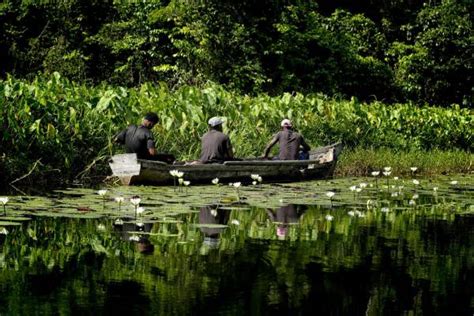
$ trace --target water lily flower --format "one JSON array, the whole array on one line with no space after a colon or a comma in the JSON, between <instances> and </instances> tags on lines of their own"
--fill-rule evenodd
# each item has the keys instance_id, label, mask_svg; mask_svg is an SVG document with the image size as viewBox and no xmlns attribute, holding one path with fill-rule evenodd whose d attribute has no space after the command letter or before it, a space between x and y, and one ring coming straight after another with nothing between
<instances>
[{"instance_id":1,"label":"water lily flower","mask_svg":"<svg viewBox=\"0 0 474 316\"><path fill-rule=\"evenodd\" d=\"M391 169L393 168L389 167L384 167L384 171L387 172L391 172Z\"/></svg>"},{"instance_id":2,"label":"water lily flower","mask_svg":"<svg viewBox=\"0 0 474 316\"><path fill-rule=\"evenodd\" d=\"M395 176L394 179L395 180L399 180L399 177Z\"/></svg>"},{"instance_id":3,"label":"water lily flower","mask_svg":"<svg viewBox=\"0 0 474 316\"><path fill-rule=\"evenodd\" d=\"M418 168L416 167L410 167L410 169L412 172L416 172Z\"/></svg>"},{"instance_id":4,"label":"water lily flower","mask_svg":"<svg viewBox=\"0 0 474 316\"><path fill-rule=\"evenodd\" d=\"M210 213L211 213L212 216L216 217L218 213L217 214L217 209L211 209Z\"/></svg>"},{"instance_id":5,"label":"water lily flower","mask_svg":"<svg viewBox=\"0 0 474 316\"><path fill-rule=\"evenodd\" d=\"M258 176L257 181L260 183L262 183L263 179L261 176Z\"/></svg>"},{"instance_id":6,"label":"water lily flower","mask_svg":"<svg viewBox=\"0 0 474 316\"><path fill-rule=\"evenodd\" d=\"M130 236L129 239L131 241L137 241L137 243L140 239L138 235L132 235L134 236Z\"/></svg>"},{"instance_id":7,"label":"water lily flower","mask_svg":"<svg viewBox=\"0 0 474 316\"><path fill-rule=\"evenodd\" d=\"M417 204L416 203L414 200L410 200L409 203L409 205L413 206Z\"/></svg>"},{"instance_id":8,"label":"water lily flower","mask_svg":"<svg viewBox=\"0 0 474 316\"><path fill-rule=\"evenodd\" d=\"M191 182L189 181L183 181L183 185L185 186L189 186Z\"/></svg>"},{"instance_id":9,"label":"water lily flower","mask_svg":"<svg viewBox=\"0 0 474 316\"><path fill-rule=\"evenodd\" d=\"M230 181L229 186L233 186L233 183L231 182Z\"/></svg>"},{"instance_id":10,"label":"water lily flower","mask_svg":"<svg viewBox=\"0 0 474 316\"><path fill-rule=\"evenodd\" d=\"M325 218L327 221L331 221L335 218L333 216L328 214L328 215L325 216Z\"/></svg>"},{"instance_id":11,"label":"water lily flower","mask_svg":"<svg viewBox=\"0 0 474 316\"><path fill-rule=\"evenodd\" d=\"M367 187L367 183L360 183L359 187L360 186L362 188L366 188Z\"/></svg>"},{"instance_id":12,"label":"water lily flower","mask_svg":"<svg viewBox=\"0 0 474 316\"><path fill-rule=\"evenodd\" d=\"M118 203L123 203L125 199L123 198L125 197L115 197L114 200Z\"/></svg>"},{"instance_id":13,"label":"water lily flower","mask_svg":"<svg viewBox=\"0 0 474 316\"><path fill-rule=\"evenodd\" d=\"M362 188L358 187L357 189L356 187L356 192L359 193L362 191Z\"/></svg>"},{"instance_id":14,"label":"water lily flower","mask_svg":"<svg viewBox=\"0 0 474 316\"><path fill-rule=\"evenodd\" d=\"M392 192L391 195L391 197L397 197L399 195L398 192Z\"/></svg>"},{"instance_id":15,"label":"water lily flower","mask_svg":"<svg viewBox=\"0 0 474 316\"><path fill-rule=\"evenodd\" d=\"M9 199L8 197L1 197L0 200L0 202L4 205L8 203Z\"/></svg>"},{"instance_id":16,"label":"water lily flower","mask_svg":"<svg viewBox=\"0 0 474 316\"><path fill-rule=\"evenodd\" d=\"M412 197L412 200L415 200L419 198L419 195L418 194L414 194Z\"/></svg>"},{"instance_id":17,"label":"water lily flower","mask_svg":"<svg viewBox=\"0 0 474 316\"><path fill-rule=\"evenodd\" d=\"M105 225L103 224L98 224L97 227L98 230L103 231L105 230Z\"/></svg>"},{"instance_id":18,"label":"water lily flower","mask_svg":"<svg viewBox=\"0 0 474 316\"><path fill-rule=\"evenodd\" d=\"M115 220L114 225L123 225L124 223L125 222L121 219L119 218Z\"/></svg>"},{"instance_id":19,"label":"water lily flower","mask_svg":"<svg viewBox=\"0 0 474 316\"><path fill-rule=\"evenodd\" d=\"M418 185L419 185L420 182L418 180L414 179L412 180L413 184Z\"/></svg>"},{"instance_id":20,"label":"water lily flower","mask_svg":"<svg viewBox=\"0 0 474 316\"><path fill-rule=\"evenodd\" d=\"M365 216L365 214L360 212L359 218L360 216L360 218L364 218Z\"/></svg>"},{"instance_id":21,"label":"water lily flower","mask_svg":"<svg viewBox=\"0 0 474 316\"><path fill-rule=\"evenodd\" d=\"M106 189L102 189L97 191L98 195L103 196L105 196L107 192L107 190Z\"/></svg>"},{"instance_id":22,"label":"water lily flower","mask_svg":"<svg viewBox=\"0 0 474 316\"><path fill-rule=\"evenodd\" d=\"M9 233L7 229L4 227L3 226L0 230L0 234L5 235L7 235Z\"/></svg>"},{"instance_id":23,"label":"water lily flower","mask_svg":"<svg viewBox=\"0 0 474 316\"><path fill-rule=\"evenodd\" d=\"M212 180L212 184L216 185L219 184L219 178L215 178Z\"/></svg>"},{"instance_id":24,"label":"water lily flower","mask_svg":"<svg viewBox=\"0 0 474 316\"><path fill-rule=\"evenodd\" d=\"M355 216L355 212L353 211L349 211L347 214L350 216Z\"/></svg>"},{"instance_id":25,"label":"water lily flower","mask_svg":"<svg viewBox=\"0 0 474 316\"><path fill-rule=\"evenodd\" d=\"M385 176L389 176L391 173L391 171L384 171L383 174Z\"/></svg>"},{"instance_id":26,"label":"water lily flower","mask_svg":"<svg viewBox=\"0 0 474 316\"><path fill-rule=\"evenodd\" d=\"M141 201L141 200L137 195L136 197L132 197L130 200L131 204L135 206L138 206Z\"/></svg>"},{"instance_id":27,"label":"water lily flower","mask_svg":"<svg viewBox=\"0 0 474 316\"><path fill-rule=\"evenodd\" d=\"M252 181L252 185L254 185L254 187L257 183L257 181Z\"/></svg>"},{"instance_id":28,"label":"water lily flower","mask_svg":"<svg viewBox=\"0 0 474 316\"><path fill-rule=\"evenodd\" d=\"M438 191L438 187L433 187L433 191L436 191L434 192Z\"/></svg>"},{"instance_id":29,"label":"water lily flower","mask_svg":"<svg viewBox=\"0 0 474 316\"><path fill-rule=\"evenodd\" d=\"M238 226L240 225L240 223L237 219L233 219L231 222L231 224Z\"/></svg>"},{"instance_id":30,"label":"water lily flower","mask_svg":"<svg viewBox=\"0 0 474 316\"><path fill-rule=\"evenodd\" d=\"M233 186L236 188L239 188L241 186L241 182L236 182L234 184L233 182Z\"/></svg>"},{"instance_id":31,"label":"water lily flower","mask_svg":"<svg viewBox=\"0 0 474 316\"><path fill-rule=\"evenodd\" d=\"M171 176L176 177L177 177L178 170L170 170L169 172Z\"/></svg>"},{"instance_id":32,"label":"water lily flower","mask_svg":"<svg viewBox=\"0 0 474 316\"><path fill-rule=\"evenodd\" d=\"M351 189L349 190L353 192L354 191L358 188L354 185L355 186L352 186L348 189Z\"/></svg>"},{"instance_id":33,"label":"water lily flower","mask_svg":"<svg viewBox=\"0 0 474 316\"><path fill-rule=\"evenodd\" d=\"M327 197L332 198L335 194L335 192L329 191L330 192L326 192L326 196L329 196Z\"/></svg>"},{"instance_id":34,"label":"water lily flower","mask_svg":"<svg viewBox=\"0 0 474 316\"><path fill-rule=\"evenodd\" d=\"M372 174L370 175L374 176L378 176L380 173L380 171L374 171L370 173Z\"/></svg>"},{"instance_id":35,"label":"water lily flower","mask_svg":"<svg viewBox=\"0 0 474 316\"><path fill-rule=\"evenodd\" d=\"M458 183L458 181L454 180L449 183L452 185L457 185Z\"/></svg>"},{"instance_id":36,"label":"water lily flower","mask_svg":"<svg viewBox=\"0 0 474 316\"><path fill-rule=\"evenodd\" d=\"M144 213L145 209L144 207L138 207L136 210L136 212L138 215Z\"/></svg>"},{"instance_id":37,"label":"water lily flower","mask_svg":"<svg viewBox=\"0 0 474 316\"><path fill-rule=\"evenodd\" d=\"M390 211L388 207L383 207L382 209L381 207L381 212L386 213L388 213Z\"/></svg>"},{"instance_id":38,"label":"water lily flower","mask_svg":"<svg viewBox=\"0 0 474 316\"><path fill-rule=\"evenodd\" d=\"M356 216L361 217L363 217L363 213L361 211L357 210L354 212Z\"/></svg>"},{"instance_id":39,"label":"water lily flower","mask_svg":"<svg viewBox=\"0 0 474 316\"><path fill-rule=\"evenodd\" d=\"M182 185L184 183L184 179L180 177L178 180L179 185Z\"/></svg>"},{"instance_id":40,"label":"water lily flower","mask_svg":"<svg viewBox=\"0 0 474 316\"><path fill-rule=\"evenodd\" d=\"M256 180L260 177L259 176L258 174L251 174L251 179Z\"/></svg>"},{"instance_id":41,"label":"water lily flower","mask_svg":"<svg viewBox=\"0 0 474 316\"><path fill-rule=\"evenodd\" d=\"M142 222L137 222L136 225L137 226L141 228L144 227L145 224Z\"/></svg>"}]
</instances>

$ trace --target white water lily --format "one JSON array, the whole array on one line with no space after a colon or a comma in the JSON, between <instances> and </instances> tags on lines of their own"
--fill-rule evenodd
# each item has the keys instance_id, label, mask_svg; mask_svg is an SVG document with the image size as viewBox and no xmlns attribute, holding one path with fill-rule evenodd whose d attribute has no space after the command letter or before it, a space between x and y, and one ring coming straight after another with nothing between
<instances>
[{"instance_id":1,"label":"white water lily","mask_svg":"<svg viewBox=\"0 0 474 316\"><path fill-rule=\"evenodd\" d=\"M326 196L330 198L332 198L335 194L335 192L329 191L330 192L326 192Z\"/></svg>"},{"instance_id":2,"label":"white water lily","mask_svg":"<svg viewBox=\"0 0 474 316\"><path fill-rule=\"evenodd\" d=\"M348 189L351 189L349 190L353 192L354 191L358 188L354 185L355 186L352 186Z\"/></svg>"},{"instance_id":3,"label":"white water lily","mask_svg":"<svg viewBox=\"0 0 474 316\"><path fill-rule=\"evenodd\" d=\"M102 189L97 191L98 195L103 196L105 196L107 194L107 190L106 189Z\"/></svg>"},{"instance_id":4,"label":"white water lily","mask_svg":"<svg viewBox=\"0 0 474 316\"><path fill-rule=\"evenodd\" d=\"M189 186L191 182L189 181L183 181L183 185L185 186Z\"/></svg>"},{"instance_id":5,"label":"white water lily","mask_svg":"<svg viewBox=\"0 0 474 316\"><path fill-rule=\"evenodd\" d=\"M390 211L388 207L383 207L382 209L381 207L381 212L386 213L388 213Z\"/></svg>"},{"instance_id":6,"label":"white water lily","mask_svg":"<svg viewBox=\"0 0 474 316\"><path fill-rule=\"evenodd\" d=\"M0 202L4 205L8 203L9 199L8 197L1 197L0 200Z\"/></svg>"},{"instance_id":7,"label":"white water lily","mask_svg":"<svg viewBox=\"0 0 474 316\"><path fill-rule=\"evenodd\" d=\"M415 179L412 180L413 184L418 185L421 183L417 180Z\"/></svg>"},{"instance_id":8,"label":"white water lily","mask_svg":"<svg viewBox=\"0 0 474 316\"><path fill-rule=\"evenodd\" d=\"M211 183L215 185L219 184L219 178L215 178L210 182L213 182Z\"/></svg>"},{"instance_id":9,"label":"white water lily","mask_svg":"<svg viewBox=\"0 0 474 316\"><path fill-rule=\"evenodd\" d=\"M363 217L363 213L361 211L357 210L354 212L356 216L361 217Z\"/></svg>"},{"instance_id":10,"label":"white water lily","mask_svg":"<svg viewBox=\"0 0 474 316\"><path fill-rule=\"evenodd\" d=\"M260 176L258 176L257 180L260 184L261 183L263 182L263 178Z\"/></svg>"},{"instance_id":11,"label":"white water lily","mask_svg":"<svg viewBox=\"0 0 474 316\"><path fill-rule=\"evenodd\" d=\"M183 178L179 178L178 181L179 185L182 185L184 183L184 179Z\"/></svg>"},{"instance_id":12,"label":"white water lily","mask_svg":"<svg viewBox=\"0 0 474 316\"><path fill-rule=\"evenodd\" d=\"M124 223L125 222L121 219L119 218L115 220L114 224L117 225L123 225Z\"/></svg>"},{"instance_id":13,"label":"white water lily","mask_svg":"<svg viewBox=\"0 0 474 316\"><path fill-rule=\"evenodd\" d=\"M391 173L391 171L384 171L383 174L385 176L389 176Z\"/></svg>"},{"instance_id":14,"label":"white water lily","mask_svg":"<svg viewBox=\"0 0 474 316\"><path fill-rule=\"evenodd\" d=\"M138 206L141 201L142 200L138 197L133 197L130 199L130 203L135 206Z\"/></svg>"},{"instance_id":15,"label":"white water lily","mask_svg":"<svg viewBox=\"0 0 474 316\"><path fill-rule=\"evenodd\" d=\"M416 167L410 167L410 170L413 172L417 171L418 168Z\"/></svg>"},{"instance_id":16,"label":"white water lily","mask_svg":"<svg viewBox=\"0 0 474 316\"><path fill-rule=\"evenodd\" d=\"M359 184L360 188L366 188L367 187L367 183L361 183Z\"/></svg>"},{"instance_id":17,"label":"white water lily","mask_svg":"<svg viewBox=\"0 0 474 316\"><path fill-rule=\"evenodd\" d=\"M374 171L370 173L372 174L370 175L374 176L378 176L380 173L380 171Z\"/></svg>"},{"instance_id":18,"label":"white water lily","mask_svg":"<svg viewBox=\"0 0 474 316\"><path fill-rule=\"evenodd\" d=\"M436 191L434 192L438 191L438 187L433 187L433 191Z\"/></svg>"},{"instance_id":19,"label":"white water lily","mask_svg":"<svg viewBox=\"0 0 474 316\"><path fill-rule=\"evenodd\" d=\"M328 215L325 216L325 219L328 221L332 221L334 218L334 216L328 214Z\"/></svg>"},{"instance_id":20,"label":"white water lily","mask_svg":"<svg viewBox=\"0 0 474 316\"><path fill-rule=\"evenodd\" d=\"M415 200L410 200L409 203L409 205L413 206L416 205L416 204Z\"/></svg>"},{"instance_id":21,"label":"white water lily","mask_svg":"<svg viewBox=\"0 0 474 316\"><path fill-rule=\"evenodd\" d=\"M132 235L134 236L130 236L129 239L131 241L137 241L137 243L140 239L141 238L137 235Z\"/></svg>"},{"instance_id":22,"label":"white water lily","mask_svg":"<svg viewBox=\"0 0 474 316\"><path fill-rule=\"evenodd\" d=\"M3 226L0 230L0 234L5 235L7 235L9 233L7 229L4 227Z\"/></svg>"},{"instance_id":23,"label":"white water lily","mask_svg":"<svg viewBox=\"0 0 474 316\"><path fill-rule=\"evenodd\" d=\"M137 226L141 228L142 226L143 228L145 224L142 222L137 222L136 225Z\"/></svg>"},{"instance_id":24,"label":"white water lily","mask_svg":"<svg viewBox=\"0 0 474 316\"><path fill-rule=\"evenodd\" d=\"M180 171L176 170L170 170L169 172L171 176L176 177L177 177L177 173Z\"/></svg>"},{"instance_id":25,"label":"white water lily","mask_svg":"<svg viewBox=\"0 0 474 316\"><path fill-rule=\"evenodd\" d=\"M123 203L125 199L123 198L125 197L116 197L114 198L115 202L119 203Z\"/></svg>"},{"instance_id":26,"label":"white water lily","mask_svg":"<svg viewBox=\"0 0 474 316\"><path fill-rule=\"evenodd\" d=\"M391 195L391 197L398 197L399 193L398 195L398 192L392 192Z\"/></svg>"},{"instance_id":27,"label":"white water lily","mask_svg":"<svg viewBox=\"0 0 474 316\"><path fill-rule=\"evenodd\" d=\"M257 174L251 174L251 179L253 180L257 180L259 177L259 175Z\"/></svg>"},{"instance_id":28,"label":"white water lily","mask_svg":"<svg viewBox=\"0 0 474 316\"><path fill-rule=\"evenodd\" d=\"M362 191L362 188L356 188L356 192L359 193Z\"/></svg>"},{"instance_id":29,"label":"white water lily","mask_svg":"<svg viewBox=\"0 0 474 316\"><path fill-rule=\"evenodd\" d=\"M241 186L241 182L236 182L234 184L233 182L233 186L236 188L239 188Z\"/></svg>"},{"instance_id":30,"label":"white water lily","mask_svg":"<svg viewBox=\"0 0 474 316\"><path fill-rule=\"evenodd\" d=\"M454 180L449 183L452 185L457 185L458 183L458 181Z\"/></svg>"},{"instance_id":31,"label":"white water lily","mask_svg":"<svg viewBox=\"0 0 474 316\"><path fill-rule=\"evenodd\" d=\"M240 223L237 219L233 219L231 222L231 224L238 226L240 225Z\"/></svg>"},{"instance_id":32,"label":"white water lily","mask_svg":"<svg viewBox=\"0 0 474 316\"><path fill-rule=\"evenodd\" d=\"M384 167L384 171L387 172L391 172L392 168L390 167Z\"/></svg>"},{"instance_id":33,"label":"white water lily","mask_svg":"<svg viewBox=\"0 0 474 316\"><path fill-rule=\"evenodd\" d=\"M347 214L350 216L355 216L355 212L353 211L349 211Z\"/></svg>"},{"instance_id":34,"label":"white water lily","mask_svg":"<svg viewBox=\"0 0 474 316\"><path fill-rule=\"evenodd\" d=\"M399 180L399 177L395 176L394 179L395 180Z\"/></svg>"},{"instance_id":35,"label":"white water lily","mask_svg":"<svg viewBox=\"0 0 474 316\"><path fill-rule=\"evenodd\" d=\"M98 224L97 227L98 230L103 231L105 230L105 225L103 224Z\"/></svg>"},{"instance_id":36,"label":"white water lily","mask_svg":"<svg viewBox=\"0 0 474 316\"><path fill-rule=\"evenodd\" d=\"M366 217L365 216L365 214L364 213L360 213L359 217L362 218Z\"/></svg>"},{"instance_id":37,"label":"white water lily","mask_svg":"<svg viewBox=\"0 0 474 316\"><path fill-rule=\"evenodd\" d=\"M415 200L419 198L419 195L418 194L414 194L412 197L412 200Z\"/></svg>"},{"instance_id":38,"label":"white water lily","mask_svg":"<svg viewBox=\"0 0 474 316\"><path fill-rule=\"evenodd\" d=\"M210 213L211 213L212 216L216 217L217 215L218 214L216 209L211 209Z\"/></svg>"},{"instance_id":39,"label":"white water lily","mask_svg":"<svg viewBox=\"0 0 474 316\"><path fill-rule=\"evenodd\" d=\"M252 185L254 185L254 187L257 183L257 181L252 181Z\"/></svg>"},{"instance_id":40,"label":"white water lily","mask_svg":"<svg viewBox=\"0 0 474 316\"><path fill-rule=\"evenodd\" d=\"M138 207L136 210L137 215L139 215L143 213L144 213L145 209L144 207Z\"/></svg>"}]
</instances>

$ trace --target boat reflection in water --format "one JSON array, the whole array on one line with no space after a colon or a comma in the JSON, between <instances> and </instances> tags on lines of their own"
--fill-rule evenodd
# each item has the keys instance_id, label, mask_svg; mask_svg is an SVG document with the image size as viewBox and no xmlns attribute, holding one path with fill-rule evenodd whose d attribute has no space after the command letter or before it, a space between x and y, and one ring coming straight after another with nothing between
<instances>
[{"instance_id":1,"label":"boat reflection in water","mask_svg":"<svg viewBox=\"0 0 474 316\"><path fill-rule=\"evenodd\" d=\"M142 233L151 233L154 223L129 222L125 222L120 220L115 222L114 226L114 230L119 234L121 239L127 241L131 241L136 242L136 249L141 253L146 254L150 254L154 252L154 245L151 243L146 234L139 234Z\"/></svg>"}]
</instances>

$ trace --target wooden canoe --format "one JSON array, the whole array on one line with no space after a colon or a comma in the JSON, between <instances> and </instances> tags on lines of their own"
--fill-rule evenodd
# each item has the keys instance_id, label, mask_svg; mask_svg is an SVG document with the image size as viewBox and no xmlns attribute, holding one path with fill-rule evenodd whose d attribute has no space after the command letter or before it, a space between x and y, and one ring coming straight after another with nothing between
<instances>
[{"instance_id":1,"label":"wooden canoe","mask_svg":"<svg viewBox=\"0 0 474 316\"><path fill-rule=\"evenodd\" d=\"M338 156L342 149L342 143L337 143L332 145L318 148L310 152L310 160L255 160L227 161L222 164L171 165L158 161L136 159L136 154L122 154L114 155L109 162L113 175L119 178L123 185L145 184L150 185L162 185L173 184L174 179L170 172L172 170L177 170L184 173L183 179L196 183L211 184L212 179L219 178L220 183L240 181L246 183L250 183L252 174L259 174L265 183L272 182L287 182L318 179L324 179L332 177L336 164Z\"/></svg>"}]
</instances>

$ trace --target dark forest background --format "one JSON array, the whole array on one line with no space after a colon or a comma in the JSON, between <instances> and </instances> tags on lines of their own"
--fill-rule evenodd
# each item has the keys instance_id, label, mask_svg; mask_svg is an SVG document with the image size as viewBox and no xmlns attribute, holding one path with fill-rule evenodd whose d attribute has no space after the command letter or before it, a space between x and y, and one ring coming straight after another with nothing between
<instances>
[{"instance_id":1,"label":"dark forest background","mask_svg":"<svg viewBox=\"0 0 474 316\"><path fill-rule=\"evenodd\" d=\"M276 95L286 92L316 93L321 92L331 96L356 97L362 100L380 100L386 102L411 102L444 106L456 103L463 107L471 107L473 100L472 68L474 52L472 24L473 1L367 0L284 1L278 0L137 1L128 3L115 1L25 1L5 0L0 5L0 77L5 78L9 74L17 78L32 78L40 73L58 72L71 80L89 84L103 83L132 87L148 82L161 81L174 88L184 85L201 85L210 81L223 85L230 90L248 94L266 93Z\"/></svg>"}]
</instances>

